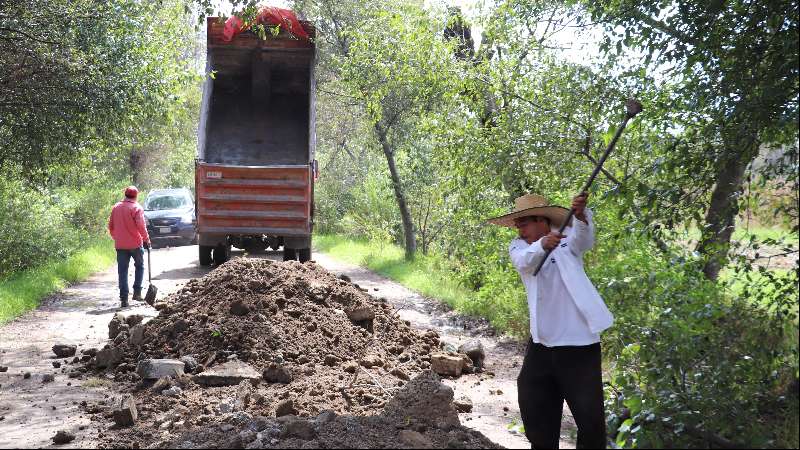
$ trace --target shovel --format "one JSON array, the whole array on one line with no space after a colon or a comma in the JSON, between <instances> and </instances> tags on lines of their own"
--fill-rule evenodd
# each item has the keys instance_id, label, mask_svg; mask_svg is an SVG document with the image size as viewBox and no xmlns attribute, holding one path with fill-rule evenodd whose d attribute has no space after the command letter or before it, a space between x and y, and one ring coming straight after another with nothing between
<instances>
[{"instance_id":1,"label":"shovel","mask_svg":"<svg viewBox=\"0 0 800 450\"><path fill-rule=\"evenodd\" d=\"M156 298L157 292L157 287L152 284L150 251L150 248L147 248L148 260L148 276L149 286L144 300L148 305L153 306Z\"/></svg>"}]
</instances>

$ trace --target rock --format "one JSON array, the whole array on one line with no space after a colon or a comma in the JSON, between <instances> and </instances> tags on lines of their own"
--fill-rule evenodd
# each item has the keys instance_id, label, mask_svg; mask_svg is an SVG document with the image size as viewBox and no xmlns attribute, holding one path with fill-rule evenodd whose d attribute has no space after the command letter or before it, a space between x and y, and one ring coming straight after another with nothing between
<instances>
[{"instance_id":1,"label":"rock","mask_svg":"<svg viewBox=\"0 0 800 450\"><path fill-rule=\"evenodd\" d=\"M463 344L458 348L458 352L466 354L473 362L475 367L479 368L483 367L483 362L485 358L485 351L481 341L477 339L473 339Z\"/></svg>"},{"instance_id":2,"label":"rock","mask_svg":"<svg viewBox=\"0 0 800 450\"><path fill-rule=\"evenodd\" d=\"M27 379L31 378L31 373L29 372L25 372L23 375L23 379Z\"/></svg>"},{"instance_id":3,"label":"rock","mask_svg":"<svg viewBox=\"0 0 800 450\"><path fill-rule=\"evenodd\" d=\"M53 367L56 368L56 369L61 367L61 362L57 361L53 361L52 364Z\"/></svg>"},{"instance_id":4,"label":"rock","mask_svg":"<svg viewBox=\"0 0 800 450\"><path fill-rule=\"evenodd\" d=\"M98 349L93 347L89 348L88 348L81 351L82 354L92 357L96 356L98 352Z\"/></svg>"},{"instance_id":5,"label":"rock","mask_svg":"<svg viewBox=\"0 0 800 450\"><path fill-rule=\"evenodd\" d=\"M298 411L295 409L294 404L292 399L288 399L279 403L276 407L275 416L279 417L291 415L297 415Z\"/></svg>"},{"instance_id":6,"label":"rock","mask_svg":"<svg viewBox=\"0 0 800 450\"><path fill-rule=\"evenodd\" d=\"M173 387L166 389L161 392L162 395L173 397L178 397L182 394L182 390L181 388L177 386L173 386Z\"/></svg>"},{"instance_id":7,"label":"rock","mask_svg":"<svg viewBox=\"0 0 800 450\"><path fill-rule=\"evenodd\" d=\"M118 427L125 427L134 425L138 418L138 412L135 405L134 398L130 395L126 395L120 399L119 399L113 410L113 420Z\"/></svg>"},{"instance_id":8,"label":"rock","mask_svg":"<svg viewBox=\"0 0 800 450\"><path fill-rule=\"evenodd\" d=\"M255 384L261 379L261 375L251 366L243 362L237 360L233 360L206 370L192 378L197 383L206 386L224 386L237 385L242 381L249 380Z\"/></svg>"},{"instance_id":9,"label":"rock","mask_svg":"<svg viewBox=\"0 0 800 450\"><path fill-rule=\"evenodd\" d=\"M114 339L120 333L120 328L125 322L124 318L120 313L116 313L109 323L108 327L109 329L109 339Z\"/></svg>"},{"instance_id":10,"label":"rock","mask_svg":"<svg viewBox=\"0 0 800 450\"><path fill-rule=\"evenodd\" d=\"M464 361L461 356L455 356L444 353L435 353L431 355L431 369L438 374L448 376L459 377L463 371Z\"/></svg>"},{"instance_id":11,"label":"rock","mask_svg":"<svg viewBox=\"0 0 800 450\"><path fill-rule=\"evenodd\" d=\"M307 441L316 438L316 431L313 424L308 421L300 419L289 421L285 424L281 432L281 438L295 438Z\"/></svg>"},{"instance_id":12,"label":"rock","mask_svg":"<svg viewBox=\"0 0 800 450\"><path fill-rule=\"evenodd\" d=\"M250 307L241 300L236 300L231 304L230 309L230 313L238 316L242 316L247 315L250 311Z\"/></svg>"},{"instance_id":13,"label":"rock","mask_svg":"<svg viewBox=\"0 0 800 450\"><path fill-rule=\"evenodd\" d=\"M391 370L390 374L391 374L402 380L408 381L410 379L409 375L404 372L401 368L395 368Z\"/></svg>"},{"instance_id":14,"label":"rock","mask_svg":"<svg viewBox=\"0 0 800 450\"><path fill-rule=\"evenodd\" d=\"M331 354L329 354L325 356L324 360L324 364L328 366L334 367L338 365L341 361L341 359Z\"/></svg>"},{"instance_id":15,"label":"rock","mask_svg":"<svg viewBox=\"0 0 800 450\"><path fill-rule=\"evenodd\" d=\"M131 314L124 318L126 324L131 328L135 327L143 322L144 316L140 314Z\"/></svg>"},{"instance_id":16,"label":"rock","mask_svg":"<svg viewBox=\"0 0 800 450\"><path fill-rule=\"evenodd\" d=\"M107 346L98 352L95 358L95 367L102 369L112 367L122 361L124 354L121 348L109 346Z\"/></svg>"},{"instance_id":17,"label":"rock","mask_svg":"<svg viewBox=\"0 0 800 450\"><path fill-rule=\"evenodd\" d=\"M53 354L60 358L64 358L76 355L75 354L77 349L77 345L61 344L57 344L52 347Z\"/></svg>"},{"instance_id":18,"label":"rock","mask_svg":"<svg viewBox=\"0 0 800 450\"><path fill-rule=\"evenodd\" d=\"M42 383L46 383L53 382L55 379L54 375L50 374L44 374L42 378Z\"/></svg>"},{"instance_id":19,"label":"rock","mask_svg":"<svg viewBox=\"0 0 800 450\"><path fill-rule=\"evenodd\" d=\"M3 373L8 371L8 367L6 366L0 366L0 373Z\"/></svg>"},{"instance_id":20,"label":"rock","mask_svg":"<svg viewBox=\"0 0 800 450\"><path fill-rule=\"evenodd\" d=\"M52 438L53 443L57 445L67 444L67 443L71 442L75 439L75 435L65 430L59 430Z\"/></svg>"},{"instance_id":21,"label":"rock","mask_svg":"<svg viewBox=\"0 0 800 450\"><path fill-rule=\"evenodd\" d=\"M139 362L136 369L136 373L143 379L158 379L169 376L177 378L184 375L185 362L173 359L147 359Z\"/></svg>"},{"instance_id":22,"label":"rock","mask_svg":"<svg viewBox=\"0 0 800 450\"><path fill-rule=\"evenodd\" d=\"M405 448L433 448L433 445L431 441L419 432L410 430L401 430L397 437L398 442Z\"/></svg>"},{"instance_id":23,"label":"rock","mask_svg":"<svg viewBox=\"0 0 800 450\"><path fill-rule=\"evenodd\" d=\"M453 404L456 410L460 413L470 413L473 408L473 404L471 400L467 397L463 395L453 401Z\"/></svg>"},{"instance_id":24,"label":"rock","mask_svg":"<svg viewBox=\"0 0 800 450\"><path fill-rule=\"evenodd\" d=\"M286 367L273 363L271 363L268 368L264 370L263 377L267 382L272 383L278 383L287 384L291 382L293 378L291 373Z\"/></svg>"},{"instance_id":25,"label":"rock","mask_svg":"<svg viewBox=\"0 0 800 450\"><path fill-rule=\"evenodd\" d=\"M180 359L184 364L184 371L187 373L191 373L195 371L199 366L199 364L193 356L188 355L180 357Z\"/></svg>"},{"instance_id":26,"label":"rock","mask_svg":"<svg viewBox=\"0 0 800 450\"><path fill-rule=\"evenodd\" d=\"M367 355L359 362L362 366L366 368L377 367L383 366L384 362L381 358L375 355Z\"/></svg>"},{"instance_id":27,"label":"rock","mask_svg":"<svg viewBox=\"0 0 800 450\"><path fill-rule=\"evenodd\" d=\"M130 328L130 332L129 341L131 345L137 346L141 345L144 341L144 334L145 330L144 325L138 324Z\"/></svg>"},{"instance_id":28,"label":"rock","mask_svg":"<svg viewBox=\"0 0 800 450\"><path fill-rule=\"evenodd\" d=\"M359 322L367 320L372 320L375 318L375 314L369 306L363 305L345 311L349 319L353 322Z\"/></svg>"}]
</instances>

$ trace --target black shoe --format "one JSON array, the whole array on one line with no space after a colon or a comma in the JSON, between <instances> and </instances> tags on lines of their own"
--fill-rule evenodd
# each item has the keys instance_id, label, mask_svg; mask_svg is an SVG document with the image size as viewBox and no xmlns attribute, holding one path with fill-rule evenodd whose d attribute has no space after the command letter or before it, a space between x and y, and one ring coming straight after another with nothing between
<instances>
[{"instance_id":1,"label":"black shoe","mask_svg":"<svg viewBox=\"0 0 800 450\"><path fill-rule=\"evenodd\" d=\"M142 302L143 300L143 298L141 294L141 291L137 292L134 292L132 299L132 300Z\"/></svg>"},{"instance_id":2,"label":"black shoe","mask_svg":"<svg viewBox=\"0 0 800 450\"><path fill-rule=\"evenodd\" d=\"M127 298L123 298L125 299L121 299L121 307L124 308L128 307L129 305Z\"/></svg>"}]
</instances>

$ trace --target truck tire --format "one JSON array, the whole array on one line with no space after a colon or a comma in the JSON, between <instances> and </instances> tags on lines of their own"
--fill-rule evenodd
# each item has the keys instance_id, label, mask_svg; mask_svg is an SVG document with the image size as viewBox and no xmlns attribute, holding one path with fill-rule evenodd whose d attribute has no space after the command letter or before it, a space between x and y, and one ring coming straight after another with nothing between
<instances>
[{"instance_id":1,"label":"truck tire","mask_svg":"<svg viewBox=\"0 0 800 450\"><path fill-rule=\"evenodd\" d=\"M200 245L198 246L199 250L199 262L200 266L208 266L212 264L212 251L213 247L209 246Z\"/></svg>"},{"instance_id":2,"label":"truck tire","mask_svg":"<svg viewBox=\"0 0 800 450\"><path fill-rule=\"evenodd\" d=\"M224 244L220 244L214 247L213 256L214 262L217 266L225 263L230 259L231 246Z\"/></svg>"},{"instance_id":3,"label":"truck tire","mask_svg":"<svg viewBox=\"0 0 800 450\"><path fill-rule=\"evenodd\" d=\"M304 263L310 260L311 258L311 249L309 248L298 249L298 256L299 262Z\"/></svg>"},{"instance_id":4,"label":"truck tire","mask_svg":"<svg viewBox=\"0 0 800 450\"><path fill-rule=\"evenodd\" d=\"M296 260L297 258L296 250L284 247L283 254L283 261Z\"/></svg>"}]
</instances>

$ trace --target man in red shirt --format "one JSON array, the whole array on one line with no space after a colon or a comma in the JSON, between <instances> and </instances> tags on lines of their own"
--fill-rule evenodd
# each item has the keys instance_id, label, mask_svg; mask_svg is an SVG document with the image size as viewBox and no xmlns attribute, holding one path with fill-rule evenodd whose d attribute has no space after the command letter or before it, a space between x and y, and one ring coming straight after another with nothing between
<instances>
[{"instance_id":1,"label":"man in red shirt","mask_svg":"<svg viewBox=\"0 0 800 450\"><path fill-rule=\"evenodd\" d=\"M125 199L114 206L112 210L108 225L108 229L115 242L117 257L121 306L128 307L128 271L130 259L134 258L135 274L133 300L142 301L141 295L144 270L143 258L144 254L144 247L150 249L150 239L147 231L143 209L137 202L138 190L135 186L129 186L125 191Z\"/></svg>"}]
</instances>

